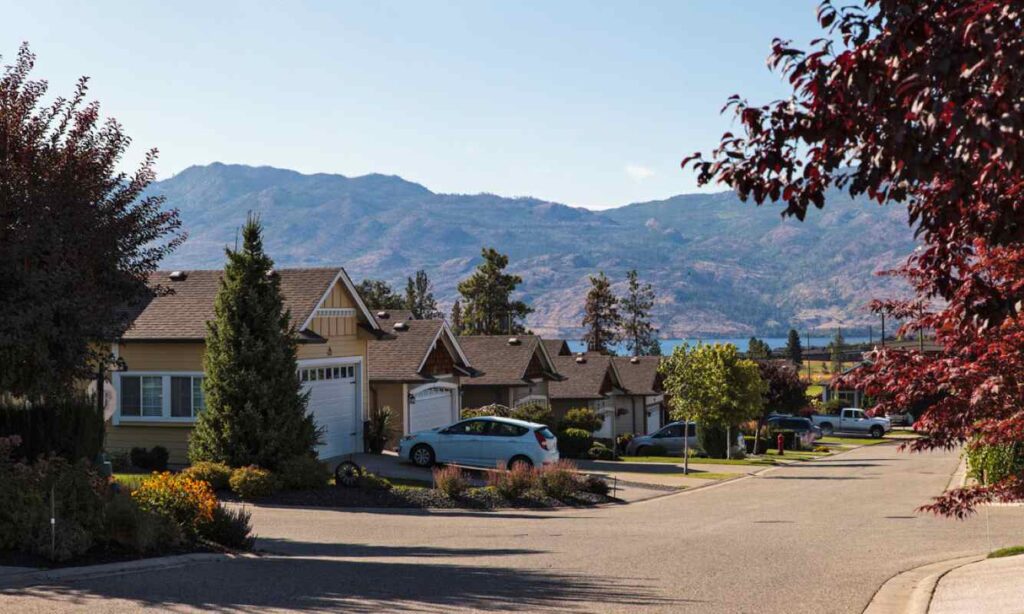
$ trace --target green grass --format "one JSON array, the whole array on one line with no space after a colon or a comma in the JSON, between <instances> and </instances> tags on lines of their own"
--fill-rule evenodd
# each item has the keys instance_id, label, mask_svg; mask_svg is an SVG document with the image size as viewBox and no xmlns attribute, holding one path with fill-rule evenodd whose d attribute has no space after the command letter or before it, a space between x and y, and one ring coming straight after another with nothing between
<instances>
[{"instance_id":1,"label":"green grass","mask_svg":"<svg viewBox=\"0 0 1024 614\"><path fill-rule=\"evenodd\" d=\"M1009 547L998 549L990 553L987 558L1000 558L1020 555L1024 555L1024 546L1012 546L1014 547Z\"/></svg>"},{"instance_id":2,"label":"green grass","mask_svg":"<svg viewBox=\"0 0 1024 614\"><path fill-rule=\"evenodd\" d=\"M139 487L144 479L150 477L151 473L114 473L113 477L115 481L129 491L134 490Z\"/></svg>"},{"instance_id":3,"label":"green grass","mask_svg":"<svg viewBox=\"0 0 1024 614\"><path fill-rule=\"evenodd\" d=\"M741 473L719 472L697 472L695 473L684 474L689 477L712 480L725 480L744 475L746 475Z\"/></svg>"},{"instance_id":4,"label":"green grass","mask_svg":"<svg viewBox=\"0 0 1024 614\"><path fill-rule=\"evenodd\" d=\"M729 459L691 458L689 461L691 465L709 464L724 465L775 465L774 461L770 459L757 458ZM621 456L621 460L627 462L677 464L682 465L684 460L680 457L670 456Z\"/></svg>"},{"instance_id":5,"label":"green grass","mask_svg":"<svg viewBox=\"0 0 1024 614\"><path fill-rule=\"evenodd\" d=\"M886 437L876 439L872 438L840 437L842 436L827 436L819 439L816 443L821 444L848 445L859 446L874 445L893 440Z\"/></svg>"}]
</instances>

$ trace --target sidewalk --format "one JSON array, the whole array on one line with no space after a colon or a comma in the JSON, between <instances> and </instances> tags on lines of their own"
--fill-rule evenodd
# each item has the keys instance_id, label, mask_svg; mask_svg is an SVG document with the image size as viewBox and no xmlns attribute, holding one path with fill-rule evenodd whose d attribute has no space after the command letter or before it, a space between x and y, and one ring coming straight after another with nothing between
<instances>
[{"instance_id":1,"label":"sidewalk","mask_svg":"<svg viewBox=\"0 0 1024 614\"><path fill-rule=\"evenodd\" d=\"M986 559L954 569L941 578L935 590L928 610L929 614L1019 614L1024 613L1024 554L1002 558Z\"/></svg>"}]
</instances>

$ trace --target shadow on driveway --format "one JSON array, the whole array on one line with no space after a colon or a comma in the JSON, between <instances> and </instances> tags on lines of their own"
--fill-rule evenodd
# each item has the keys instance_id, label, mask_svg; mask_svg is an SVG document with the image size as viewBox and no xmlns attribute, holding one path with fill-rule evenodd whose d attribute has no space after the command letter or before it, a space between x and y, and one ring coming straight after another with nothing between
<instances>
[{"instance_id":1,"label":"shadow on driveway","mask_svg":"<svg viewBox=\"0 0 1024 614\"><path fill-rule=\"evenodd\" d=\"M423 557L427 558L444 557L466 557L522 555L543 553L543 550L507 548L447 548L424 546L378 546L366 544L356 544L295 541L286 539L268 538L258 538L256 547L267 552L297 556L350 558L371 557Z\"/></svg>"},{"instance_id":2,"label":"shadow on driveway","mask_svg":"<svg viewBox=\"0 0 1024 614\"><path fill-rule=\"evenodd\" d=\"M589 609L595 603L620 605L631 609L699 602L658 597L646 581L620 577L609 577L485 566L426 563L349 561L323 558L270 556L191 566L159 572L98 578L13 591L0 591L0 600L12 596L43 598L51 608L94 606L100 608L110 599L132 600L132 606L159 609L194 608L206 611L236 612L264 608L287 609L302 611L325 610L366 613L385 611L450 611L458 608L485 611L534 611L551 608ZM360 556L378 556L369 547ZM380 556L389 556L387 547Z\"/></svg>"}]
</instances>

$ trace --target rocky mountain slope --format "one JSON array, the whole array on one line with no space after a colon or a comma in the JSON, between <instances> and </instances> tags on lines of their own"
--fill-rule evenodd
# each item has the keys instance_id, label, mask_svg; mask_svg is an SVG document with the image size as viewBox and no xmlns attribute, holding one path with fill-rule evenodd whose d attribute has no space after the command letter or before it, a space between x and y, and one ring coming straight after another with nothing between
<instances>
[{"instance_id":1,"label":"rocky mountain slope","mask_svg":"<svg viewBox=\"0 0 1024 614\"><path fill-rule=\"evenodd\" d=\"M833 194L824 210L811 212L804 223L779 217L779 208L739 202L732 192L684 195L597 212L531 198L506 198L488 194L467 195L439 194L396 176L372 175L353 178L330 174L307 175L277 168L214 164L188 169L151 187L181 212L190 240L165 263L171 268L221 267L224 247L232 244L248 210L259 212L266 226L266 246L279 266L344 265L356 280L376 276L404 286L404 277L423 267L430 273L439 300L446 306L455 298L455 285L477 265L481 246L493 246L510 255L512 269L523 277L522 294L536 309L529 323L536 331L570 333L580 323L589 274L602 270L621 285L627 270L634 268L655 285L659 298L655 316L664 336L765 334L790 327L853 326L873 321L862 307L872 297L903 291L903 282L873 274L900 264L915 246L903 209L853 201L840 193Z\"/></svg>"}]
</instances>

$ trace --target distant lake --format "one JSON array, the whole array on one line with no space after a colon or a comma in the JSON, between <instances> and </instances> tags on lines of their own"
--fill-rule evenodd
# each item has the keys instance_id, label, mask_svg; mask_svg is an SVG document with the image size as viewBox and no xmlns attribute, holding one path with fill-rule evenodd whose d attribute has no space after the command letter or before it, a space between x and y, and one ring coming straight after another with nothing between
<instances>
[{"instance_id":1,"label":"distant lake","mask_svg":"<svg viewBox=\"0 0 1024 614\"><path fill-rule=\"evenodd\" d=\"M735 337L721 338L706 337L702 338L666 339L659 340L663 354L669 354L679 345L686 343L692 346L700 342L707 344L732 344L742 351L746 351L750 337ZM787 337L757 337L769 345L772 350L784 348L787 342ZM816 337L810 336L810 347L826 347L833 337L827 336ZM849 344L869 343L869 336L845 336L845 341ZM586 350L585 344L580 340L568 340L569 346L573 352L581 352ZM625 344L617 344L614 348L618 354L625 354ZM808 348L807 337L801 335L801 345ZM873 338L877 341L877 337Z\"/></svg>"}]
</instances>

